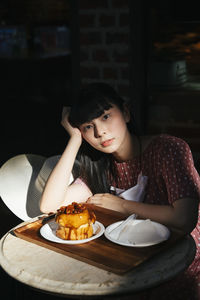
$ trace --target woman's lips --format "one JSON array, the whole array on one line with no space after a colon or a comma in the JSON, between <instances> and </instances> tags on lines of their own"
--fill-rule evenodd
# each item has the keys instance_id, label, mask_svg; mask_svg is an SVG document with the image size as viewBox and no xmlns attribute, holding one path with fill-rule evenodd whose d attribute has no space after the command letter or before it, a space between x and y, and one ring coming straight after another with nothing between
<instances>
[{"instance_id":1,"label":"woman's lips","mask_svg":"<svg viewBox=\"0 0 200 300\"><path fill-rule=\"evenodd\" d=\"M104 147L110 146L114 140L115 139L109 139L105 141L100 144Z\"/></svg>"}]
</instances>

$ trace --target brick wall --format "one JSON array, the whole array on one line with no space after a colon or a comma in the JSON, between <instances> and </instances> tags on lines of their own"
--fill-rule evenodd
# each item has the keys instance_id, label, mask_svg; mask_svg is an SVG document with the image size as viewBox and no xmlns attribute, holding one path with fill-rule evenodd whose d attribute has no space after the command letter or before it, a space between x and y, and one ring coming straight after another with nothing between
<instances>
[{"instance_id":1,"label":"brick wall","mask_svg":"<svg viewBox=\"0 0 200 300\"><path fill-rule=\"evenodd\" d=\"M82 83L87 83L95 81L104 81L111 84L115 88L117 89L121 96L128 98L130 93L129 88L129 61L130 57L129 52L129 37L130 33L129 4L129 0L97 0L95 1L85 0L80 2L80 58L81 62L80 67L80 75Z\"/></svg>"}]
</instances>

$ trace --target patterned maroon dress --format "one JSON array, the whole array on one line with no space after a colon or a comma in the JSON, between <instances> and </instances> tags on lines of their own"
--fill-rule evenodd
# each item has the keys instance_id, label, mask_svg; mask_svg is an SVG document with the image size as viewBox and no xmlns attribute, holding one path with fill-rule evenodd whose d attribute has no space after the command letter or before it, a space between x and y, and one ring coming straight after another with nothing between
<instances>
[{"instance_id":1,"label":"patterned maroon dress","mask_svg":"<svg viewBox=\"0 0 200 300\"><path fill-rule=\"evenodd\" d=\"M141 158L142 159L136 158L130 161L119 163L114 160L115 182L111 183L116 187L122 189L128 189L137 184L137 179L140 172L144 175L148 177L148 182L144 202L146 203L166 205L167 204L171 204L178 199L185 198L200 198L200 178L194 166L191 151L186 142L181 139L171 136L162 134L154 138L143 152ZM148 292L148 298L153 300L158 299L171 299L185 299L192 300L200 299L200 216L195 229L193 230L191 234L196 243L197 250L195 259L188 269L183 273L171 281L163 285L159 288L155 288Z\"/></svg>"}]
</instances>

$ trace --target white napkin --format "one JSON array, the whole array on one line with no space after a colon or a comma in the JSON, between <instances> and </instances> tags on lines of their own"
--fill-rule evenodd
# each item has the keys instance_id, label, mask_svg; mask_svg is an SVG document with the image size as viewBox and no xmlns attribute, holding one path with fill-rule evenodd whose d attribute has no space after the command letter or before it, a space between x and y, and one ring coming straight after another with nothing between
<instances>
[{"instance_id":1,"label":"white napkin","mask_svg":"<svg viewBox=\"0 0 200 300\"><path fill-rule=\"evenodd\" d=\"M127 200L139 202L142 202L144 198L145 193L145 189L147 184L148 177L147 176L143 176L141 172L138 177L137 185L134 186L127 190L116 188L112 186L110 188L111 191L115 191L115 194L118 196Z\"/></svg>"},{"instance_id":2,"label":"white napkin","mask_svg":"<svg viewBox=\"0 0 200 300\"><path fill-rule=\"evenodd\" d=\"M117 240L123 243L136 245L145 244L154 244L164 240L168 238L168 237L165 230L162 230L158 227L150 220L149 219L145 220L140 220L139 222L136 220L130 219L126 224L125 226L122 226L122 229L118 235ZM109 234L111 238L116 239L115 229L113 229Z\"/></svg>"}]
</instances>

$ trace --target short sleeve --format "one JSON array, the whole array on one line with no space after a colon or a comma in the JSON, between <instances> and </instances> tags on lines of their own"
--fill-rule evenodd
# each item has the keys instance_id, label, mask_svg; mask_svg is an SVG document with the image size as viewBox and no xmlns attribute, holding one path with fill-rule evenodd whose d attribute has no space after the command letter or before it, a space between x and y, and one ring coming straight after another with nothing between
<instances>
[{"instance_id":1,"label":"short sleeve","mask_svg":"<svg viewBox=\"0 0 200 300\"><path fill-rule=\"evenodd\" d=\"M162 148L162 174L164 182L165 182L168 195L168 200L170 204L179 199L184 198L200 198L200 180L199 175L195 169L192 154L190 149L187 143L181 139L175 137L171 137L166 139Z\"/></svg>"},{"instance_id":2,"label":"short sleeve","mask_svg":"<svg viewBox=\"0 0 200 300\"><path fill-rule=\"evenodd\" d=\"M81 177L79 177L75 179L73 183L74 184L78 184L83 186L84 188L90 192L91 192L88 186L85 182Z\"/></svg>"},{"instance_id":3,"label":"short sleeve","mask_svg":"<svg viewBox=\"0 0 200 300\"><path fill-rule=\"evenodd\" d=\"M86 184L82 178L79 177L75 179L74 183L77 184L86 185Z\"/></svg>"}]
</instances>

